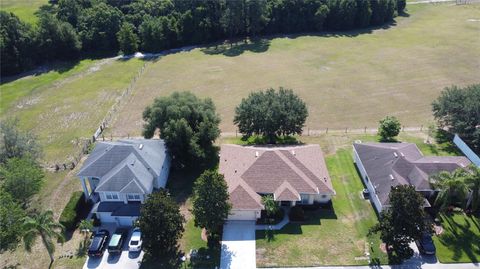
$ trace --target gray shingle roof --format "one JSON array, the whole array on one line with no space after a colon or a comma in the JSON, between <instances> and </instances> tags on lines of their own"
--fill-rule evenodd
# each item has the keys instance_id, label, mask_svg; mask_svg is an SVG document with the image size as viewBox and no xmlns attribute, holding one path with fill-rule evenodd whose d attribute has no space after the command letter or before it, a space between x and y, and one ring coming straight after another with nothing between
<instances>
[{"instance_id":1,"label":"gray shingle roof","mask_svg":"<svg viewBox=\"0 0 480 269\"><path fill-rule=\"evenodd\" d=\"M95 191L110 191L121 192L148 193L152 190L155 178L159 176L166 157L166 149L163 140L153 140L140 139L136 140L124 140L113 142L99 142L82 167L77 176L82 177L95 177L101 179Z\"/></svg>"},{"instance_id":2,"label":"gray shingle roof","mask_svg":"<svg viewBox=\"0 0 480 269\"><path fill-rule=\"evenodd\" d=\"M112 212L111 215L114 216L140 216L140 211L141 203L130 203L126 204L123 202L100 202L97 208L97 212Z\"/></svg>"},{"instance_id":3,"label":"gray shingle roof","mask_svg":"<svg viewBox=\"0 0 480 269\"><path fill-rule=\"evenodd\" d=\"M376 190L378 198L383 205L388 205L388 198L391 187L399 185L411 184L418 190L432 190L429 181L429 177L442 171L452 171L458 168L467 166L470 162L466 157L444 157L434 156L424 157L416 145L411 143L354 143L353 145L367 173L369 178Z\"/></svg>"}]
</instances>

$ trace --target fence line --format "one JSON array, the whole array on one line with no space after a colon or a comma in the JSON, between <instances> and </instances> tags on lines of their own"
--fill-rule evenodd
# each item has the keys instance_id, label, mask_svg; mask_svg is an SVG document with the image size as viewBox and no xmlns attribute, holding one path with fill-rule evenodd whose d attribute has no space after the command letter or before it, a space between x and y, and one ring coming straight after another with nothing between
<instances>
[{"instance_id":1,"label":"fence line","mask_svg":"<svg viewBox=\"0 0 480 269\"><path fill-rule=\"evenodd\" d=\"M79 139L75 142L75 146L80 150L78 150L70 156L71 160L59 163L55 163L53 166L45 167L48 169L57 171L61 170L74 169L78 163L79 163L83 156L89 152L92 146L98 138L102 135L106 128L108 128L113 121L116 114L120 108L128 99L127 97L130 96L138 79L143 73L146 67L147 63L144 64L137 73L132 79L128 87L127 86L121 95L116 98L114 103L100 123L98 128L95 131L90 138Z\"/></svg>"}]
</instances>

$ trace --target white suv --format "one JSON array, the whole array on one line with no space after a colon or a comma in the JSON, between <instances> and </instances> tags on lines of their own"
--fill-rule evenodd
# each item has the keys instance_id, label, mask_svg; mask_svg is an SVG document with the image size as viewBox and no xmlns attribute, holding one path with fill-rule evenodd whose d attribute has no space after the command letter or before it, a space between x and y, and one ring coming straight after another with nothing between
<instances>
[{"instance_id":1,"label":"white suv","mask_svg":"<svg viewBox=\"0 0 480 269\"><path fill-rule=\"evenodd\" d=\"M140 251L141 249L142 244L141 233L139 228L135 228L132 233L132 235L129 242L129 251L133 251L132 252L136 251Z\"/></svg>"}]
</instances>

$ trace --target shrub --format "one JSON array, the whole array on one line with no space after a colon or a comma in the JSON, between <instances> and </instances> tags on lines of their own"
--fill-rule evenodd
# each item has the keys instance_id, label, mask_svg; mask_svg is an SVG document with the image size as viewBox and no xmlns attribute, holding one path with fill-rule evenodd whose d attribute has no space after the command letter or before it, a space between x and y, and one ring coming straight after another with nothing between
<instances>
[{"instance_id":1,"label":"shrub","mask_svg":"<svg viewBox=\"0 0 480 269\"><path fill-rule=\"evenodd\" d=\"M95 212L92 217L93 221L93 225L94 227L98 227L101 226L101 221L97 216Z\"/></svg>"},{"instance_id":2,"label":"shrub","mask_svg":"<svg viewBox=\"0 0 480 269\"><path fill-rule=\"evenodd\" d=\"M69 201L62 212L59 221L61 224L65 226L66 230L74 230L76 227L84 212L89 209L89 207L85 200L83 192L79 191L73 193Z\"/></svg>"},{"instance_id":3,"label":"shrub","mask_svg":"<svg viewBox=\"0 0 480 269\"><path fill-rule=\"evenodd\" d=\"M305 218L305 216L303 208L299 206L295 206L291 208L289 215L290 220L293 221L303 221Z\"/></svg>"}]
</instances>

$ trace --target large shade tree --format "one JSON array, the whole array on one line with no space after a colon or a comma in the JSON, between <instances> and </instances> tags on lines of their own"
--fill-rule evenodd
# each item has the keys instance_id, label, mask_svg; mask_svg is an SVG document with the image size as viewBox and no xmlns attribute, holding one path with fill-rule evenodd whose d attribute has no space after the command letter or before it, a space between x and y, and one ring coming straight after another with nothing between
<instances>
[{"instance_id":1,"label":"large shade tree","mask_svg":"<svg viewBox=\"0 0 480 269\"><path fill-rule=\"evenodd\" d=\"M464 180L468 177L468 173L464 169L460 168L452 172L443 171L431 177L431 181L432 185L439 191L435 200L435 205L439 207L442 211L446 208L451 205L460 205L465 208L465 201L467 197L468 193L468 187Z\"/></svg>"},{"instance_id":2,"label":"large shade tree","mask_svg":"<svg viewBox=\"0 0 480 269\"><path fill-rule=\"evenodd\" d=\"M43 170L31 159L27 157L22 158L13 158L7 160L6 164L0 166L0 178L2 181L2 188L6 191L11 194L14 199L25 207L26 207L32 196L40 190L44 176Z\"/></svg>"},{"instance_id":3,"label":"large shade tree","mask_svg":"<svg viewBox=\"0 0 480 269\"><path fill-rule=\"evenodd\" d=\"M472 146L475 151L480 152L480 83L462 88L455 86L445 88L445 89L441 94L432 104L433 114L438 123L438 126L443 129L447 129L452 134L457 134L463 138L468 144Z\"/></svg>"},{"instance_id":4,"label":"large shade tree","mask_svg":"<svg viewBox=\"0 0 480 269\"><path fill-rule=\"evenodd\" d=\"M301 134L308 114L308 111L305 102L301 99L292 90L281 88L277 91L274 89L269 89L265 91L253 92L246 98L242 99L241 103L235 109L234 123L238 126L239 131L246 136L250 136L254 134L266 136L270 143L274 143L277 136L288 135Z\"/></svg>"},{"instance_id":5,"label":"large shade tree","mask_svg":"<svg viewBox=\"0 0 480 269\"><path fill-rule=\"evenodd\" d=\"M162 268L169 268L179 264L179 256L178 241L181 237L184 230L183 226L185 219L181 214L178 205L166 191L162 190L150 194L146 202L142 207L138 221L138 225L142 232L143 248L147 261L153 261L157 262L157 267Z\"/></svg>"},{"instance_id":6,"label":"large shade tree","mask_svg":"<svg viewBox=\"0 0 480 269\"><path fill-rule=\"evenodd\" d=\"M0 189L0 253L6 250L14 250L20 241L21 233L19 232L19 228L22 225L25 214L24 210L21 207L12 197L12 196L1 188Z\"/></svg>"},{"instance_id":7,"label":"large shade tree","mask_svg":"<svg viewBox=\"0 0 480 269\"><path fill-rule=\"evenodd\" d=\"M26 217L24 222L22 228L24 232L23 236L23 240L25 245L25 249L30 252L37 238L40 237L44 246L46 249L50 257L50 268L54 261L55 245L57 241L63 242L65 239L63 233L64 227L59 223L54 220L53 216L53 212L51 210L39 213L35 213L31 216Z\"/></svg>"},{"instance_id":8,"label":"large shade tree","mask_svg":"<svg viewBox=\"0 0 480 269\"><path fill-rule=\"evenodd\" d=\"M169 96L156 98L153 104L145 109L143 113L143 118L146 123L144 126L143 135L147 138L152 138L156 130L160 129L160 138L164 139L169 150L173 158L173 164L177 167L194 166L200 164L204 164L211 160L215 159L217 149L213 144L220 133L219 127L220 119L216 112L214 103L210 98L201 99L189 92L175 92Z\"/></svg>"},{"instance_id":9,"label":"large shade tree","mask_svg":"<svg viewBox=\"0 0 480 269\"><path fill-rule=\"evenodd\" d=\"M29 157L36 160L42 156L42 152L40 146L36 141L36 137L32 132L20 130L18 127L19 122L17 118L8 118L0 121L0 163L6 163L8 159L18 157L16 158Z\"/></svg>"},{"instance_id":10,"label":"large shade tree","mask_svg":"<svg viewBox=\"0 0 480 269\"><path fill-rule=\"evenodd\" d=\"M199 177L195 182L193 190L193 207L192 212L195 217L195 226L205 228L209 234L209 243L215 243L220 237L223 225L228 216L231 206L229 202L228 186L227 185L224 176L213 170L207 170L199 176Z\"/></svg>"},{"instance_id":11,"label":"large shade tree","mask_svg":"<svg viewBox=\"0 0 480 269\"><path fill-rule=\"evenodd\" d=\"M426 232L431 232L431 229L425 221L425 213L423 209L424 199L421 194L418 193L413 186L407 185L400 185L392 188L389 195L390 207L381 212L379 223L374 226L370 229L369 233L379 233L382 240L386 245L390 261L394 263L399 263L413 255L413 251L409 246L410 243L419 238Z\"/></svg>"}]
</instances>

